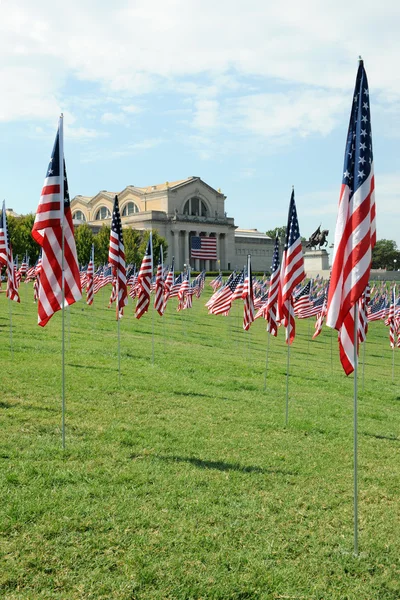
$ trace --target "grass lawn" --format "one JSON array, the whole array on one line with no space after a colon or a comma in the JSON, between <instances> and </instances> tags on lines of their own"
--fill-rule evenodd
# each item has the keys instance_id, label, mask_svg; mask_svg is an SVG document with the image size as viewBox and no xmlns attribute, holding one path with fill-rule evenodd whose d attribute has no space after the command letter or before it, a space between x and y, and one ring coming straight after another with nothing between
<instances>
[{"instance_id":1,"label":"grass lawn","mask_svg":"<svg viewBox=\"0 0 400 600\"><path fill-rule=\"evenodd\" d=\"M265 322L259 319L246 334L241 328L242 306L237 302L228 318L208 316L204 304L211 291L194 301L193 310L176 313L176 299L172 300L163 319L154 314L154 339L151 314L135 321L131 304L121 322L121 378L118 382L117 327L114 310L106 309L109 292L99 291L93 308L77 302L66 316L66 450L61 448L61 313L56 314L44 329L37 327L31 285L21 284L22 305L12 307L13 357L10 352L9 309L4 293L0 295L0 416L1 541L0 596L8 599L235 600L254 599L399 600L400 596L400 537L399 533L400 487L400 356L396 358L394 383L387 328L380 322L370 324L365 357L364 390L359 376L359 557L353 557L353 377L346 378L339 364L336 337L327 327L315 341L309 341L315 321L297 321L297 335L290 353L289 426L285 429L286 351L282 330L269 344L267 391L263 391L266 356Z\"/></svg>"}]
</instances>

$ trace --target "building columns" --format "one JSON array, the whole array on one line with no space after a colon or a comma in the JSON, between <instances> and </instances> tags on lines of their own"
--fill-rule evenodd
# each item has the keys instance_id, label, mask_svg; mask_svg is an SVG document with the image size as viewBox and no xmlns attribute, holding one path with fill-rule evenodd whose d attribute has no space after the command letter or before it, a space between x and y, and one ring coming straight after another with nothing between
<instances>
[{"instance_id":1,"label":"building columns","mask_svg":"<svg viewBox=\"0 0 400 600\"><path fill-rule=\"evenodd\" d=\"M175 263L175 267L176 269L180 261L179 252L179 231L175 231L173 232L174 236L174 251Z\"/></svg>"},{"instance_id":2,"label":"building columns","mask_svg":"<svg viewBox=\"0 0 400 600\"><path fill-rule=\"evenodd\" d=\"M189 233L188 231L184 231L184 255L183 260L184 264L190 265L189 245Z\"/></svg>"}]
</instances>

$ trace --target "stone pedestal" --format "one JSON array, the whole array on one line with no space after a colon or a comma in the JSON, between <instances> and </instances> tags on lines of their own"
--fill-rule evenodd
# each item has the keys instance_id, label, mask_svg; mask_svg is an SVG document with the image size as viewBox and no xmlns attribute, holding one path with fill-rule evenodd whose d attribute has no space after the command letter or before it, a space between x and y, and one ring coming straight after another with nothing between
<instances>
[{"instance_id":1,"label":"stone pedestal","mask_svg":"<svg viewBox=\"0 0 400 600\"><path fill-rule=\"evenodd\" d=\"M305 252L304 257L304 266L307 277L315 277L317 274L324 275L329 272L329 256L326 250L322 249L323 250L309 250Z\"/></svg>"}]
</instances>

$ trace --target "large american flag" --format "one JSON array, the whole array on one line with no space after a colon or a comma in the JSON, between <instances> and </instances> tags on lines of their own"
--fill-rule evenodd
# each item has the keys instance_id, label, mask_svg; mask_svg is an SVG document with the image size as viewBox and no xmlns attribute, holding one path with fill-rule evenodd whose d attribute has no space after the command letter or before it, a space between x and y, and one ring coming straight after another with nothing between
<instances>
[{"instance_id":1,"label":"large american flag","mask_svg":"<svg viewBox=\"0 0 400 600\"><path fill-rule=\"evenodd\" d=\"M294 195L294 190L292 190L289 209L285 243L280 273L280 280L278 306L279 319L286 329L286 343L291 344L295 336L295 322L293 304L293 293L294 289L305 277L303 253Z\"/></svg>"},{"instance_id":2,"label":"large american flag","mask_svg":"<svg viewBox=\"0 0 400 600\"><path fill-rule=\"evenodd\" d=\"M191 257L195 259L213 260L217 260L217 239L214 237L196 236L192 236L191 241Z\"/></svg>"},{"instance_id":3,"label":"large american flag","mask_svg":"<svg viewBox=\"0 0 400 600\"><path fill-rule=\"evenodd\" d=\"M279 239L276 235L275 244L271 271L270 288L269 286L268 299L265 314L267 322L267 330L272 335L276 337L278 324L277 321L277 309L279 285L279 279L280 275L279 266Z\"/></svg>"},{"instance_id":4,"label":"large american flag","mask_svg":"<svg viewBox=\"0 0 400 600\"><path fill-rule=\"evenodd\" d=\"M61 116L52 153L44 182L32 232L32 236L42 249L42 261L40 273L40 283L38 295L38 322L39 326L45 326L54 313L62 309L64 295L64 306L71 305L82 298L80 278L75 242L63 149L63 120ZM64 257L62 250L64 238Z\"/></svg>"},{"instance_id":5,"label":"large american flag","mask_svg":"<svg viewBox=\"0 0 400 600\"><path fill-rule=\"evenodd\" d=\"M157 268L155 287L155 298L154 307L161 317L163 315L164 307L164 289L163 266L163 249L161 244L160 249L160 255L159 262Z\"/></svg>"},{"instance_id":6,"label":"large american flag","mask_svg":"<svg viewBox=\"0 0 400 600\"><path fill-rule=\"evenodd\" d=\"M354 307L363 293L368 283L370 273L372 250L376 241L374 178L370 112L368 83L363 61L360 60L356 81L346 145L343 174L335 236L330 288L329 289L327 312L327 325L339 331L340 359L344 370L347 375L354 371L354 344L359 342L354 339Z\"/></svg>"},{"instance_id":7,"label":"large american flag","mask_svg":"<svg viewBox=\"0 0 400 600\"><path fill-rule=\"evenodd\" d=\"M6 213L5 202L3 202L3 209L2 207L0 236L1 240L0 253L1 251L0 260L0 267L2 261L6 265L7 279L7 283L6 294L9 299L20 303L19 295L17 289L18 288L16 276L16 270L13 258L12 246L8 234L7 218ZM5 257L5 263L4 260L4 255Z\"/></svg>"},{"instance_id":8,"label":"large american flag","mask_svg":"<svg viewBox=\"0 0 400 600\"><path fill-rule=\"evenodd\" d=\"M126 278L126 266L121 219L120 215L118 197L115 195L113 210L111 225L109 247L108 262L113 268L113 272L116 288L116 310L117 320L121 315L124 307L128 300Z\"/></svg>"},{"instance_id":9,"label":"large american flag","mask_svg":"<svg viewBox=\"0 0 400 600\"><path fill-rule=\"evenodd\" d=\"M87 305L92 305L94 296L94 245L92 245L91 256L87 269L86 276L86 301Z\"/></svg>"},{"instance_id":10,"label":"large american flag","mask_svg":"<svg viewBox=\"0 0 400 600\"><path fill-rule=\"evenodd\" d=\"M143 314L148 311L150 302L151 284L153 266L152 231L150 234L145 254L142 260L141 266L138 275L138 280L139 290L135 314L136 318L140 319Z\"/></svg>"}]
</instances>

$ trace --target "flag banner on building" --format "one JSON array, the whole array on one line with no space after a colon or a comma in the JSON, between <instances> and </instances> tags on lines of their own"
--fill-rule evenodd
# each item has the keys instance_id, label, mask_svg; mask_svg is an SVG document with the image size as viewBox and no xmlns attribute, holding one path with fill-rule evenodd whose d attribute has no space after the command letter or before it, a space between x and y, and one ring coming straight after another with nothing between
<instances>
[{"instance_id":1,"label":"flag banner on building","mask_svg":"<svg viewBox=\"0 0 400 600\"><path fill-rule=\"evenodd\" d=\"M115 300L117 301L116 308L117 320L122 315L124 306L127 304L128 299L126 279L126 267L122 228L118 200L118 196L115 196L113 210L110 235L108 261L113 269L113 286L115 284L115 296L112 300L110 297L110 303Z\"/></svg>"},{"instance_id":2,"label":"flag banner on building","mask_svg":"<svg viewBox=\"0 0 400 600\"><path fill-rule=\"evenodd\" d=\"M139 289L137 303L135 311L135 315L137 319L140 319L144 313L148 311L150 303L151 283L153 268L153 258L152 235L151 231L150 234L145 254L142 260L141 266L138 275L138 281Z\"/></svg>"},{"instance_id":3,"label":"flag banner on building","mask_svg":"<svg viewBox=\"0 0 400 600\"><path fill-rule=\"evenodd\" d=\"M336 226L332 267L327 309L327 325L339 331L339 340L340 358L344 371L348 375L354 371L354 345L359 341L354 339L354 308L369 282L372 252L376 239L373 156L368 82L363 63L360 59L353 99L347 138L342 181L337 222Z\"/></svg>"},{"instance_id":4,"label":"flag banner on building","mask_svg":"<svg viewBox=\"0 0 400 600\"><path fill-rule=\"evenodd\" d=\"M295 337L295 323L293 301L293 294L296 286L301 283L305 276L303 254L295 201L294 194L294 189L292 192L289 206L288 221L286 231L286 237L280 272L280 279L278 303L278 310L280 322L286 327L286 343L291 344Z\"/></svg>"},{"instance_id":5,"label":"flag banner on building","mask_svg":"<svg viewBox=\"0 0 400 600\"><path fill-rule=\"evenodd\" d=\"M192 236L191 241L191 258L195 259L212 260L217 260L217 239L214 237L196 236Z\"/></svg>"},{"instance_id":6,"label":"flag banner on building","mask_svg":"<svg viewBox=\"0 0 400 600\"><path fill-rule=\"evenodd\" d=\"M38 300L38 322L39 326L45 326L54 313L62 309L64 296L64 306L69 306L81 299L80 277L75 244L74 233L63 150L63 121L61 117L52 153L46 175L32 231L32 236L42 249L42 259Z\"/></svg>"},{"instance_id":7,"label":"flag banner on building","mask_svg":"<svg viewBox=\"0 0 400 600\"><path fill-rule=\"evenodd\" d=\"M1 237L3 241L1 243L4 249L0 249L2 253L2 263L4 260L4 254L6 258L5 266L6 264L7 281L6 296L13 301L20 302L16 274L16 270L13 258L12 246L8 234L7 218L6 214L5 201L3 205L1 217L2 221L1 228Z\"/></svg>"}]
</instances>

